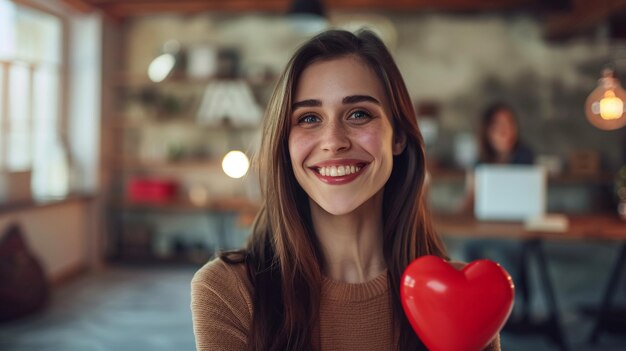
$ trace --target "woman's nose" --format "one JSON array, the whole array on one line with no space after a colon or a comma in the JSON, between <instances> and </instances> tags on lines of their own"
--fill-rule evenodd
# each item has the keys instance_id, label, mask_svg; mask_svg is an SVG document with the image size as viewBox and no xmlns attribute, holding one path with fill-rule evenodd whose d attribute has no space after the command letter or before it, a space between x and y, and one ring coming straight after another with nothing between
<instances>
[{"instance_id":1,"label":"woman's nose","mask_svg":"<svg viewBox=\"0 0 626 351\"><path fill-rule=\"evenodd\" d=\"M337 121L333 121L324 126L324 130L322 134L321 146L323 150L327 151L336 152L343 151L349 149L351 144L346 130L342 123Z\"/></svg>"}]
</instances>

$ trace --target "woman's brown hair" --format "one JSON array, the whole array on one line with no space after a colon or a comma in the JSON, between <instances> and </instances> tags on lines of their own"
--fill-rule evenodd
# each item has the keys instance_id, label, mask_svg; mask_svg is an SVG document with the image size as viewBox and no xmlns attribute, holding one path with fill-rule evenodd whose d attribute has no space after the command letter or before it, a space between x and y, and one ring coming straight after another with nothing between
<instances>
[{"instance_id":1,"label":"woman's brown hair","mask_svg":"<svg viewBox=\"0 0 626 351\"><path fill-rule=\"evenodd\" d=\"M249 277L254 287L253 302L253 317L248 336L248 350L315 350L317 343L315 332L319 316L320 294L323 266L323 256L311 222L308 196L296 181L291 165L288 144L292 100L301 72L313 62L353 55L364 61L376 74L383 86L389 100L394 132L406 135L406 147L402 153L394 157L392 174L385 186L383 204L383 252L387 267L393 309L392 313L399 350L425 349L413 331L403 312L400 297L401 276L406 266L417 257L428 254L445 257L445 249L433 229L425 202L423 189L426 169L424 144L418 128L412 103L400 73L390 54L380 39L368 30L354 34L346 31L332 30L318 35L307 42L297 50L279 79L266 111L261 146L256 160L263 198L262 206L253 225L251 236L246 248L239 251L222 253L221 258L231 264L245 262Z\"/></svg>"}]
</instances>

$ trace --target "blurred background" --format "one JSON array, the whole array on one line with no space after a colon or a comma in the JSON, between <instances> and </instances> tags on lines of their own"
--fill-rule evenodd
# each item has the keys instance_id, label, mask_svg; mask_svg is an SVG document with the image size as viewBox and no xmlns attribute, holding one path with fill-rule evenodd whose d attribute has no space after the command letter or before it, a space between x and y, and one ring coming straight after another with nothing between
<instances>
[{"instance_id":1,"label":"blurred background","mask_svg":"<svg viewBox=\"0 0 626 351\"><path fill-rule=\"evenodd\" d=\"M296 47L324 29L372 29L392 51L413 100L428 152L428 201L453 259L468 260L471 245L485 243L477 257L506 257L512 246L516 259L508 266L518 286L516 305L524 311L502 332L502 347L507 350L626 350L625 310L626 220L626 123L620 79L626 79L626 1L622 0L235 0L0 0L0 350L195 350L189 305L190 277L219 250L242 247L261 199L256 175L248 162L258 147L262 117L275 82ZM531 223L525 217L500 221L476 217L464 206L475 165L482 163L480 130L485 107L505 101L515 118L515 133L533 153L530 163L542 168L546 187L541 189L541 215L553 215Z\"/></svg>"}]
</instances>

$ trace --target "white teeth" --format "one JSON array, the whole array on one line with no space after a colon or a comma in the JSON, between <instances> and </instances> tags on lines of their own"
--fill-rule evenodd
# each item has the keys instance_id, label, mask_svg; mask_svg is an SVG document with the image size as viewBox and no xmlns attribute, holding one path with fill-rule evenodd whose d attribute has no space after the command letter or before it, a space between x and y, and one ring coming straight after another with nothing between
<instances>
[{"instance_id":1,"label":"white teeth","mask_svg":"<svg viewBox=\"0 0 626 351\"><path fill-rule=\"evenodd\" d=\"M343 176L346 175L346 170L344 166L339 166L337 169L337 173L339 176Z\"/></svg>"},{"instance_id":2,"label":"white teeth","mask_svg":"<svg viewBox=\"0 0 626 351\"><path fill-rule=\"evenodd\" d=\"M335 177L338 175L337 168L336 166L332 166L330 169L330 176Z\"/></svg>"},{"instance_id":3,"label":"white teeth","mask_svg":"<svg viewBox=\"0 0 626 351\"><path fill-rule=\"evenodd\" d=\"M320 175L334 177L343 176L351 174L358 173L361 169L361 167L354 165L341 165L337 166L330 166L317 168Z\"/></svg>"}]
</instances>

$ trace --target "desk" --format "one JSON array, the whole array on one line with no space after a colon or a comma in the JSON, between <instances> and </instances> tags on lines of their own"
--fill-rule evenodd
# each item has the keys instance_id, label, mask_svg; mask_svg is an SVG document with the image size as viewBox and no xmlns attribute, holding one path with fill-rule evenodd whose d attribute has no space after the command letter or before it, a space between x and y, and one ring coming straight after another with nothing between
<instances>
[{"instance_id":1,"label":"desk","mask_svg":"<svg viewBox=\"0 0 626 351\"><path fill-rule=\"evenodd\" d=\"M552 283L547 268L547 261L541 244L543 239L570 239L574 240L593 239L618 240L622 242L620 252L616 260L603 296L600 307L590 341L595 342L607 319L612 303L619 278L626 262L626 223L615 216L600 214L594 215L569 216L569 229L565 232L535 231L526 230L521 222L491 222L479 221L470 216L434 215L435 228L440 234L446 236L456 236L482 238L488 237L521 239L521 259L519 276L521 280L519 284L523 304L522 321L519 325L512 326L513 330L542 333L551 338L564 351L569 350L561 324L559 310ZM543 292L548 305L549 315L546 321L539 323L531 323L529 307L530 293L527 285L528 277L528 266L533 255L536 259Z\"/></svg>"}]
</instances>

